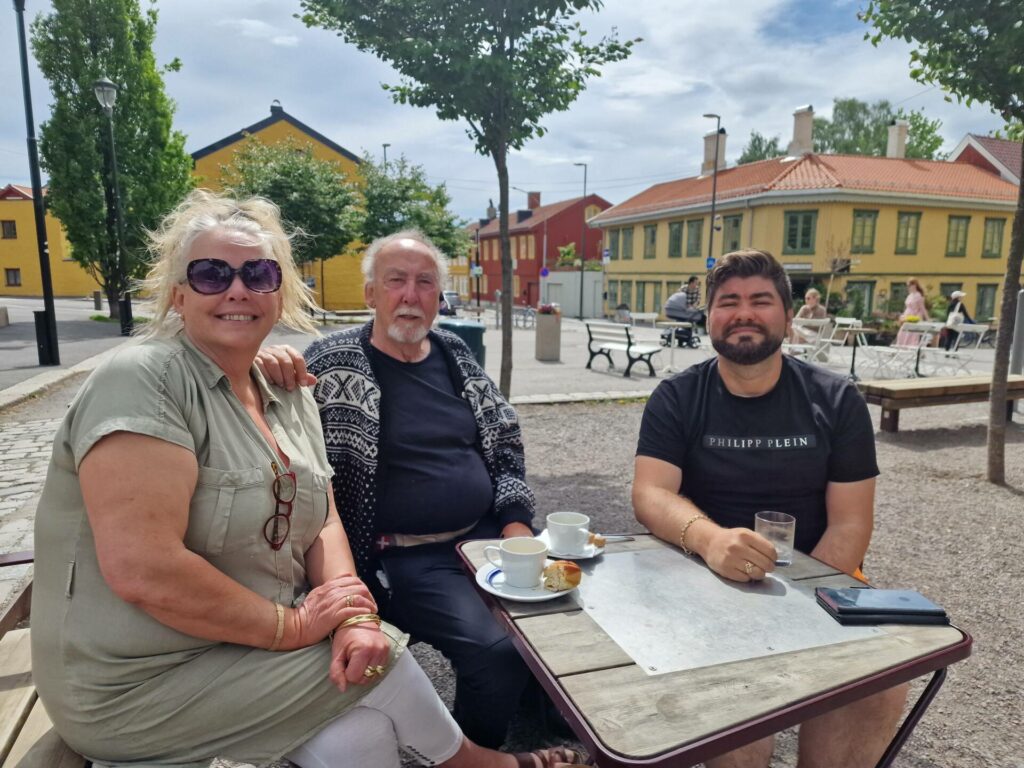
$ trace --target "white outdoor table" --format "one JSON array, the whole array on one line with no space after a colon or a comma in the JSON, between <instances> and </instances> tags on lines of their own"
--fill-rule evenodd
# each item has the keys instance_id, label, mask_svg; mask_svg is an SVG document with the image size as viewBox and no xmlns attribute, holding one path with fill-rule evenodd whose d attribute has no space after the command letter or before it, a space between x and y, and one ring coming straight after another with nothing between
<instances>
[{"instance_id":1,"label":"white outdoor table","mask_svg":"<svg viewBox=\"0 0 1024 768\"><path fill-rule=\"evenodd\" d=\"M666 328L671 329L669 351L670 349L669 360L666 366L662 369L661 373L665 374L669 374L678 372L674 365L674 355L677 344L675 338L675 329L680 328L693 328L693 323L686 321L660 321L655 324L657 328Z\"/></svg>"}]
</instances>

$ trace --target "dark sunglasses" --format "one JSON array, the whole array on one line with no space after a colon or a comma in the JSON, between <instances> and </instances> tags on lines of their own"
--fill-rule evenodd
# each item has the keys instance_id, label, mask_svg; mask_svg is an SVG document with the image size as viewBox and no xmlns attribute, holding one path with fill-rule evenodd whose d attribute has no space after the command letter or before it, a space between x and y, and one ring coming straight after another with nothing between
<instances>
[{"instance_id":1,"label":"dark sunglasses","mask_svg":"<svg viewBox=\"0 0 1024 768\"><path fill-rule=\"evenodd\" d=\"M222 293L230 287L236 274L240 276L245 288L258 293L273 293L280 289L282 281L282 274L279 263L271 259L257 259L245 261L240 268L236 269L222 259L206 258L192 261L188 264L186 274L187 281L192 289L199 294L210 295Z\"/></svg>"}]
</instances>

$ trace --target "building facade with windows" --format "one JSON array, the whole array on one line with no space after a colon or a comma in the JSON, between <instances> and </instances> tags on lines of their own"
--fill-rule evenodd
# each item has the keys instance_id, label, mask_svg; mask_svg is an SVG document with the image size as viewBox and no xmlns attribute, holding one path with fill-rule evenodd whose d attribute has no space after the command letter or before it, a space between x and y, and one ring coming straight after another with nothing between
<instances>
[{"instance_id":1,"label":"building facade with windows","mask_svg":"<svg viewBox=\"0 0 1024 768\"><path fill-rule=\"evenodd\" d=\"M664 300L691 274L704 275L707 260L740 248L752 247L770 251L783 262L799 297L812 284L827 286L832 277L832 292L844 293L860 315L902 306L907 277L917 276L929 296L946 295L957 288L968 292L968 309L983 323L996 313L1009 245L1018 187L995 172L970 163L793 152L788 156L718 170L714 240L709 248L713 172L656 185L598 215L591 223L601 227L611 260L607 270L607 308L627 303L633 311L661 311Z\"/></svg>"},{"instance_id":2,"label":"building facade with windows","mask_svg":"<svg viewBox=\"0 0 1024 768\"><path fill-rule=\"evenodd\" d=\"M43 294L31 187L10 184L0 190L0 280L0 295L37 297ZM76 262L71 259L71 249L61 223L48 212L45 219L50 260L51 281L54 295L58 297L74 297L89 296L101 286Z\"/></svg>"},{"instance_id":3,"label":"building facade with windows","mask_svg":"<svg viewBox=\"0 0 1024 768\"><path fill-rule=\"evenodd\" d=\"M514 303L523 306L536 306L540 299L540 282L542 269L556 270L560 256L560 249L573 244L578 259L585 222L610 207L610 202L595 194L542 205L540 192L529 192L527 209L510 212L509 231L513 271L513 285ZM480 221L472 231L477 260L482 269L479 285L481 300L495 301L495 290L500 290L502 282L499 221L491 208L488 218ZM601 261L603 245L601 230L588 225L584 249L586 261ZM476 299L476 280L471 280L471 298Z\"/></svg>"}]
</instances>

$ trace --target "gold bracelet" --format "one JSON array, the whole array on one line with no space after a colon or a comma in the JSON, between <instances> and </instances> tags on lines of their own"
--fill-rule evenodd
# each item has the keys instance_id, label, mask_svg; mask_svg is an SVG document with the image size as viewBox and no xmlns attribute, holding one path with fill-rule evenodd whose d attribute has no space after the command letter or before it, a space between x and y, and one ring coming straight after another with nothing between
<instances>
[{"instance_id":1,"label":"gold bracelet","mask_svg":"<svg viewBox=\"0 0 1024 768\"><path fill-rule=\"evenodd\" d=\"M284 618L285 614L284 607L280 604L275 603L275 607L277 616L277 626L274 640L267 650L272 652L277 651L280 645L284 632Z\"/></svg>"},{"instance_id":2,"label":"gold bracelet","mask_svg":"<svg viewBox=\"0 0 1024 768\"><path fill-rule=\"evenodd\" d=\"M696 554L685 545L685 538L689 528L693 523L701 519L710 519L702 513L698 513L689 519L687 521L682 527L679 536L679 545L684 554L689 555L693 555Z\"/></svg>"},{"instance_id":3,"label":"gold bracelet","mask_svg":"<svg viewBox=\"0 0 1024 768\"><path fill-rule=\"evenodd\" d=\"M338 626L337 629L343 629L358 624L373 622L379 627L381 623L381 619L378 614L369 613L354 616Z\"/></svg>"}]
</instances>

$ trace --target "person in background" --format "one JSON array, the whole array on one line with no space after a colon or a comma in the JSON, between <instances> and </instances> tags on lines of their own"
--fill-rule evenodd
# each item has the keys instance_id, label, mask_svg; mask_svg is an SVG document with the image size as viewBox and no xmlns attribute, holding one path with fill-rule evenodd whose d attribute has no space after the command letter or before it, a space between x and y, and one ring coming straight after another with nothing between
<instances>
[{"instance_id":1,"label":"person in background","mask_svg":"<svg viewBox=\"0 0 1024 768\"><path fill-rule=\"evenodd\" d=\"M971 324L974 322L971 318L963 301L967 294L961 290L954 290L948 298L946 326L941 333L941 342L945 351L950 351L956 346L959 333L955 327L965 323Z\"/></svg>"},{"instance_id":2,"label":"person in background","mask_svg":"<svg viewBox=\"0 0 1024 768\"><path fill-rule=\"evenodd\" d=\"M702 325L706 322L705 313L700 310L700 279L696 276L691 276L685 284L680 285L680 288L667 299L663 307L664 314L670 319Z\"/></svg>"},{"instance_id":3,"label":"person in background","mask_svg":"<svg viewBox=\"0 0 1024 768\"><path fill-rule=\"evenodd\" d=\"M828 318L826 309L821 303L821 293L815 288L811 287L804 294L804 304L797 312L795 319L810 319L819 320ZM798 329L794 327L790 329L789 342L801 344L813 343L817 339L818 333L809 329Z\"/></svg>"},{"instance_id":4,"label":"person in background","mask_svg":"<svg viewBox=\"0 0 1024 768\"><path fill-rule=\"evenodd\" d=\"M253 360L276 323L315 334L308 312L316 307L297 270L277 206L258 198L241 201L196 190L151 235L155 260L146 283L156 309L142 343L123 347L86 380L58 431L36 520L32 647L34 684L59 736L98 766L205 766L218 755L259 765L285 756L303 768L399 768L399 746L425 765L517 768L579 762L579 754L562 748L515 756L481 748L463 735L412 656L404 652L408 636L380 619L375 598L360 577L338 512L316 404L309 392L270 389Z\"/></svg>"},{"instance_id":5,"label":"person in background","mask_svg":"<svg viewBox=\"0 0 1024 768\"><path fill-rule=\"evenodd\" d=\"M900 322L912 322L911 318L916 318L916 322L928 322L929 316L923 290L918 280L912 277L907 280L907 293L904 310L899 317ZM908 346L915 347L921 342L921 333L907 332L901 330L898 334L895 342L896 346Z\"/></svg>"}]
</instances>

